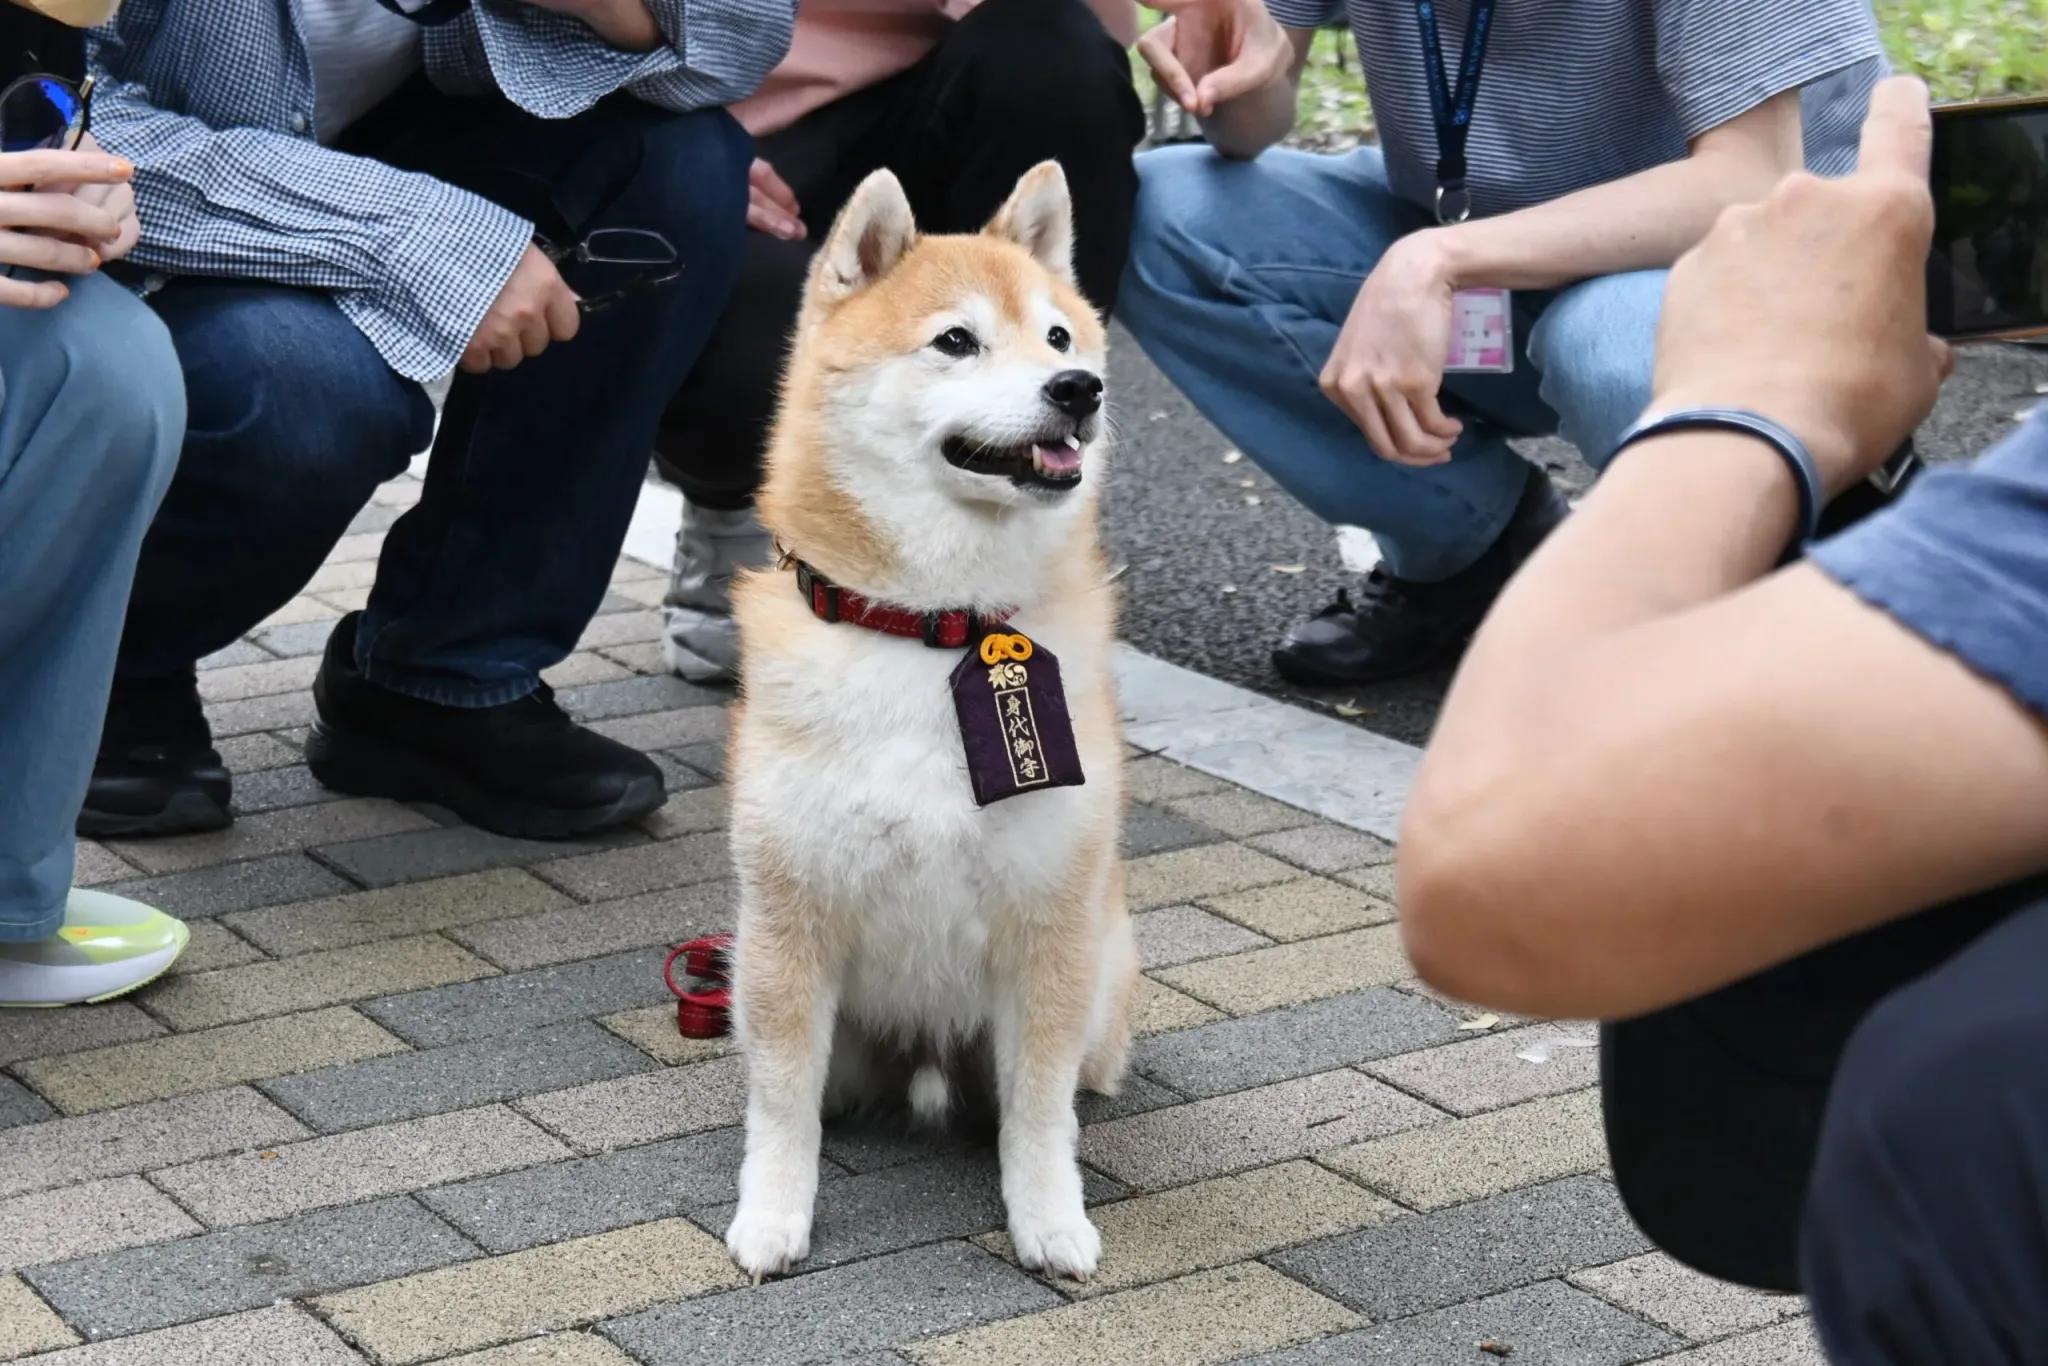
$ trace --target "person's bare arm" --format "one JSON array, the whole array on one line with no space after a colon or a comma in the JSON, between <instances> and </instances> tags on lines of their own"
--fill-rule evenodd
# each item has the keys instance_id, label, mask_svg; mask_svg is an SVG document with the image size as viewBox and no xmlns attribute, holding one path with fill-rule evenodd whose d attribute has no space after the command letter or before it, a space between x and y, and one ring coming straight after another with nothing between
<instances>
[{"instance_id":1,"label":"person's bare arm","mask_svg":"<svg viewBox=\"0 0 2048 1366\"><path fill-rule=\"evenodd\" d=\"M1460 671L1405 816L1400 863L1404 933L1422 975L1451 993L1492 1006L1556 1015L1622 1017L1692 996L1845 934L2048 865L2048 732L2010 696L1807 567L1769 574L1796 523L1796 487L1774 451L1750 438L1713 433L1666 436L1628 453L1504 595ZM1659 348L1656 409L1716 402L1774 415L1806 439L1834 491L1846 488L1879 464L1930 407L1947 352L1921 335L1923 262L1931 229L1924 88L1890 82L1875 101L1860 175L1832 185L1797 176L1764 205L1736 210L1673 273Z\"/></svg>"},{"instance_id":2,"label":"person's bare arm","mask_svg":"<svg viewBox=\"0 0 2048 1366\"><path fill-rule=\"evenodd\" d=\"M1250 160L1288 136L1296 124L1300 79L1315 31L1280 27L1260 0L1146 0L1168 16L1140 39L1137 47L1165 91L1185 109L1199 118L1208 143L1224 156Z\"/></svg>"},{"instance_id":3,"label":"person's bare arm","mask_svg":"<svg viewBox=\"0 0 2048 1366\"><path fill-rule=\"evenodd\" d=\"M645 0L527 0L532 4L579 20L612 47L628 52L650 52L668 40Z\"/></svg>"},{"instance_id":4,"label":"person's bare arm","mask_svg":"<svg viewBox=\"0 0 2048 1366\"><path fill-rule=\"evenodd\" d=\"M1464 425L1444 412L1439 399L1455 292L1468 287L1545 288L1604 274L1668 266L1703 237L1723 209L1763 198L1801 160L1802 122L1798 92L1790 90L1728 121L1696 140L1687 158L1516 212L1413 232L1392 244L1361 289L1321 376L1324 393L1350 416L1380 455L1400 463L1423 466L1447 462Z\"/></svg>"},{"instance_id":5,"label":"person's bare arm","mask_svg":"<svg viewBox=\"0 0 2048 1366\"><path fill-rule=\"evenodd\" d=\"M1803 124L1799 91L1781 93L1695 139L1687 157L1519 211L1420 233L1440 256L1442 274L1450 287L1487 286L1514 289L1547 289L1601 275L1669 266L1701 239L1728 206L1761 200L1787 175L1803 165Z\"/></svg>"}]
</instances>

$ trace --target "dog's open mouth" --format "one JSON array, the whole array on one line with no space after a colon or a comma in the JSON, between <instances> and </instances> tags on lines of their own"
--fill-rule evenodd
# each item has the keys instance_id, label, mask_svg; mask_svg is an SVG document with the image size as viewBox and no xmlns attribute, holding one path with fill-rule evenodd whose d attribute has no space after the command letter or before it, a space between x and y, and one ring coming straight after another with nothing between
<instances>
[{"instance_id":1,"label":"dog's open mouth","mask_svg":"<svg viewBox=\"0 0 2048 1366\"><path fill-rule=\"evenodd\" d=\"M950 464L972 473L1006 477L1020 487L1064 492L1079 485L1083 477L1083 449L1080 437L1070 434L1005 447L985 444L961 435L945 439L941 452Z\"/></svg>"}]
</instances>

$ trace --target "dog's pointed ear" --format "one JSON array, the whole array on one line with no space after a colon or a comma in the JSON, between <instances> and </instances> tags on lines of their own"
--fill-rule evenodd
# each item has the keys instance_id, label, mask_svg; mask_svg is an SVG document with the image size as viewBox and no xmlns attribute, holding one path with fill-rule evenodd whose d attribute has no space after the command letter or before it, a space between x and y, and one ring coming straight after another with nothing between
<instances>
[{"instance_id":1,"label":"dog's pointed ear","mask_svg":"<svg viewBox=\"0 0 2048 1366\"><path fill-rule=\"evenodd\" d=\"M1012 194L985 229L988 234L1018 244L1061 279L1074 284L1072 204L1067 181L1060 164L1049 159L1036 165L1023 176Z\"/></svg>"},{"instance_id":2,"label":"dog's pointed ear","mask_svg":"<svg viewBox=\"0 0 2048 1366\"><path fill-rule=\"evenodd\" d=\"M825 304L836 303L868 287L892 270L916 242L917 232L912 211L901 184L891 172L883 168L870 174L857 188L833 224L810 277L812 298Z\"/></svg>"}]
</instances>

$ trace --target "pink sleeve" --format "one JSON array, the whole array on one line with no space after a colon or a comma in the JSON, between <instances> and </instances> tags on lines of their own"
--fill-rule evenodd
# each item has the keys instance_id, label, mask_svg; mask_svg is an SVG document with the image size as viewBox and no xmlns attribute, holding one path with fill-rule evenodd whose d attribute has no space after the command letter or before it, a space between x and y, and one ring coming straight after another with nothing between
<instances>
[{"instance_id":1,"label":"pink sleeve","mask_svg":"<svg viewBox=\"0 0 2048 1366\"><path fill-rule=\"evenodd\" d=\"M1134 43L1139 33L1137 6L1134 0L1088 0L1089 7L1094 10L1106 29L1118 42L1127 47Z\"/></svg>"}]
</instances>

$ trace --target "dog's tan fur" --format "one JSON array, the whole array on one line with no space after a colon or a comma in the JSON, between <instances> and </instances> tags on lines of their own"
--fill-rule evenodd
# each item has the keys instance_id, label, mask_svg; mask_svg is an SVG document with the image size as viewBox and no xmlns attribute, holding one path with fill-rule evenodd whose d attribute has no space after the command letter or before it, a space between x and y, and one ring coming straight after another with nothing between
<instances>
[{"instance_id":1,"label":"dog's tan fur","mask_svg":"<svg viewBox=\"0 0 2048 1366\"><path fill-rule=\"evenodd\" d=\"M945 1105L944 1067L979 1033L992 1042L1006 1204L1019 1254L1027 1264L1082 1277L1094 1270L1100 1243L1081 1206L1073 1099L1077 1081L1113 1093L1123 1073L1136 962L1118 862L1122 752L1111 675L1115 608L1095 530L1098 469L1055 503L982 487L906 434L883 396L926 402L947 369L928 355L934 328L964 308L987 320L990 386L1103 358L1105 329L1072 284L1070 210L1057 166L1037 167L981 236L918 238L894 179L880 172L861 187L817 256L797 334L759 511L780 544L838 584L910 609L1014 610L1013 627L1057 654L1087 783L973 808L947 682L960 654L813 617L784 569L749 576L735 592L744 648L743 695L730 752L734 855L743 896L735 976L738 1029L749 1065L748 1150L729 1248L756 1276L783 1270L807 1254L822 1106L889 1089L929 1114ZM1043 319L1056 315L1073 336L1071 354L1053 348ZM903 1056L932 1060L902 1076Z\"/></svg>"}]
</instances>

